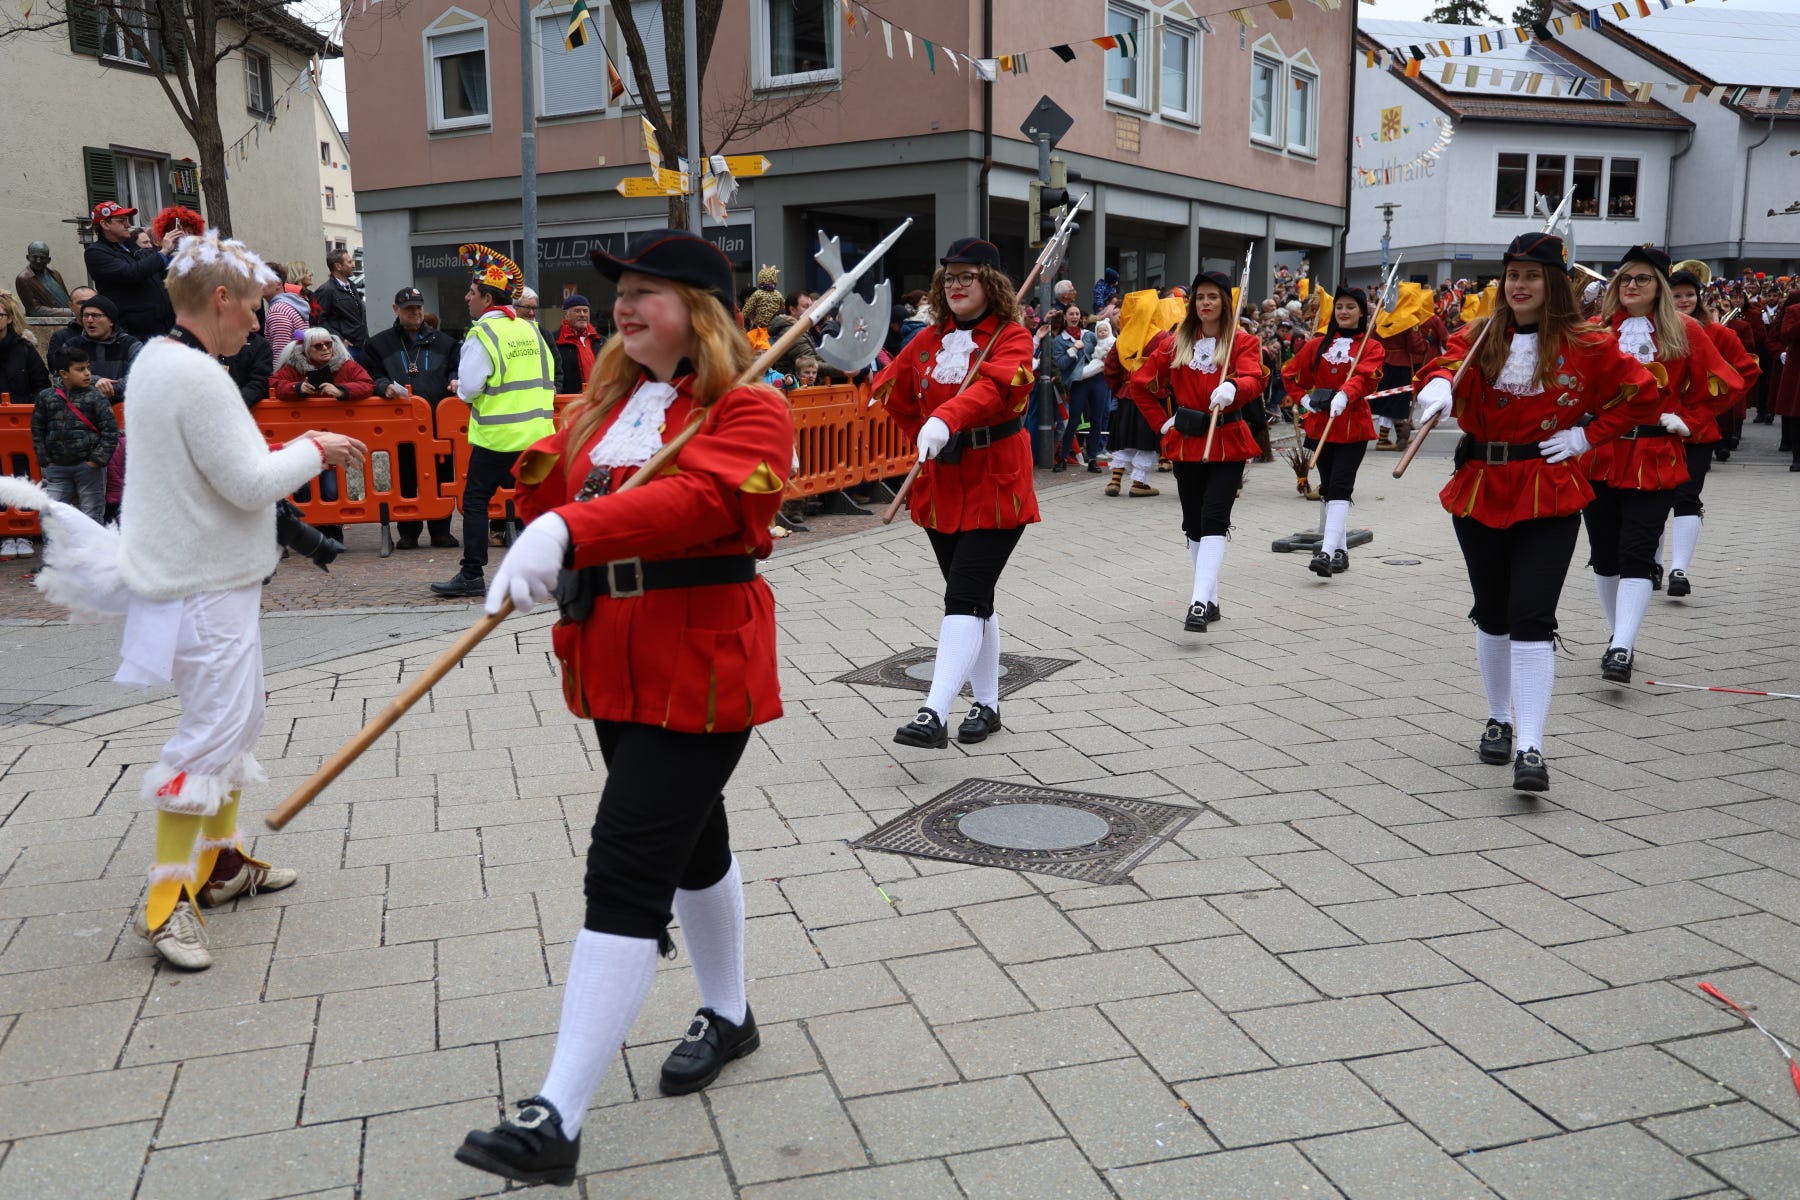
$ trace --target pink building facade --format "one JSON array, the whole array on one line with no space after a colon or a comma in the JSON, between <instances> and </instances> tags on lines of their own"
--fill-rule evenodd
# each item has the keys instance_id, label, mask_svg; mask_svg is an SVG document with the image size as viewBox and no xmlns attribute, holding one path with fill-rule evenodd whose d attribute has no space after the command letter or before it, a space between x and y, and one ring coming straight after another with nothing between
<instances>
[{"instance_id":1,"label":"pink building facade","mask_svg":"<svg viewBox=\"0 0 1800 1200\"><path fill-rule=\"evenodd\" d=\"M814 230L837 235L852 247L873 243L904 216L916 223L885 265L900 292L924 284L942 246L957 237L983 233L999 245L1016 275L1028 267L1027 195L1039 154L1020 126L1044 96L1074 119L1057 149L1092 200L1064 271L1085 299L1106 267L1118 270L1125 289L1188 282L1201 267L1232 269L1253 251L1256 293L1265 295L1274 266L1308 259L1315 276L1334 279L1345 222L1353 4L1331 11L1294 0L1289 21L1255 8L1255 29L1197 16L1186 0L1089 0L1054 7L1029 0L918 0L876 11L836 0L747 0L727 5L704 77L705 153L766 155L770 172L743 182L725 226L706 225L748 283L760 263L781 266L784 291L817 285ZM470 239L516 248L520 234L520 39L515 11L419 0L406 6L374 5L350 19L345 39L351 124L359 143L358 192L372 297L414 283L456 325L464 282L454 248ZM534 10L540 290L548 310L571 288L603 301L611 292L587 263L587 252L667 222L664 200L622 198L619 180L649 174L632 76L610 5L596 3L588 46L564 50L567 5L546 2ZM747 101L765 108L807 86L823 92L786 122L716 145L719 124ZM659 83L666 81L659 0L631 4ZM1027 68L984 83L952 49L979 59L1023 52ZM607 53L625 76L627 95L609 98ZM1123 35L1133 54L1094 45L1102 35Z\"/></svg>"}]
</instances>

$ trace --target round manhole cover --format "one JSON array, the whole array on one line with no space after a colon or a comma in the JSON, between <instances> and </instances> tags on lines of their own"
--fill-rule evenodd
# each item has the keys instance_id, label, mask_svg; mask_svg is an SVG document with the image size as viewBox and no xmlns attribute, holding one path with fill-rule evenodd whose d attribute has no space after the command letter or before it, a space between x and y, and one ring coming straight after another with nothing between
<instances>
[{"instance_id":1,"label":"round manhole cover","mask_svg":"<svg viewBox=\"0 0 1800 1200\"><path fill-rule=\"evenodd\" d=\"M965 836L988 845L1006 849L1037 851L1070 849L1098 842L1110 833L1110 825L1103 817L1080 809L1059 805L1035 804L1006 804L985 807L965 815L958 821L958 830Z\"/></svg>"},{"instance_id":2,"label":"round manhole cover","mask_svg":"<svg viewBox=\"0 0 1800 1200\"><path fill-rule=\"evenodd\" d=\"M927 683L931 682L934 676L935 660L927 660L906 666L903 671L908 678ZM1011 672L1011 668L1003 658L1000 667L1000 676L1003 681Z\"/></svg>"}]
</instances>

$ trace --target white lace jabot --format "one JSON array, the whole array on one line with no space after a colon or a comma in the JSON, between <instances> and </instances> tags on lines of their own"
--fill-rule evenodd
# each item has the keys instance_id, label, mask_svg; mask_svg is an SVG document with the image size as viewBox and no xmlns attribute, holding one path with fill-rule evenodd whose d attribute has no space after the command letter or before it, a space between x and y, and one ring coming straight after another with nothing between
<instances>
[{"instance_id":1,"label":"white lace jabot","mask_svg":"<svg viewBox=\"0 0 1800 1200\"><path fill-rule=\"evenodd\" d=\"M1534 333L1524 333L1515 331L1512 336L1507 358L1495 383L1495 389L1513 395L1528 395L1540 390L1534 383L1537 366L1538 346L1538 335Z\"/></svg>"},{"instance_id":2,"label":"white lace jabot","mask_svg":"<svg viewBox=\"0 0 1800 1200\"><path fill-rule=\"evenodd\" d=\"M937 382L947 384L960 384L967 374L976 346L973 335L969 330L953 329L943 338L930 375Z\"/></svg>"},{"instance_id":3,"label":"white lace jabot","mask_svg":"<svg viewBox=\"0 0 1800 1200\"><path fill-rule=\"evenodd\" d=\"M1654 360L1656 356L1655 330L1651 320L1646 317L1627 317L1620 326L1617 334L1620 346L1641 363L1647 363Z\"/></svg>"},{"instance_id":4,"label":"white lace jabot","mask_svg":"<svg viewBox=\"0 0 1800 1200\"><path fill-rule=\"evenodd\" d=\"M1197 340L1187 365L1191 368L1203 372L1210 373L1215 370L1214 355L1216 347L1216 338L1206 337Z\"/></svg>"},{"instance_id":5,"label":"white lace jabot","mask_svg":"<svg viewBox=\"0 0 1800 1200\"><path fill-rule=\"evenodd\" d=\"M1349 364L1352 359L1352 338L1340 335L1334 338L1321 356L1323 361L1335 364Z\"/></svg>"},{"instance_id":6,"label":"white lace jabot","mask_svg":"<svg viewBox=\"0 0 1800 1200\"><path fill-rule=\"evenodd\" d=\"M640 383L626 402L623 410L589 455L594 466L619 467L635 467L643 465L663 444L663 427L667 410L679 394L672 385L646 379Z\"/></svg>"}]
</instances>

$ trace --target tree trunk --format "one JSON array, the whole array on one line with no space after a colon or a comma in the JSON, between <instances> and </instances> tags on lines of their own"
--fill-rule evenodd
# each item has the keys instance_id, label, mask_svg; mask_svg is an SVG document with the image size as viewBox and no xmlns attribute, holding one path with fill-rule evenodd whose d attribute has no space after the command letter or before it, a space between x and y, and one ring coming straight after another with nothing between
<instances>
[{"instance_id":1,"label":"tree trunk","mask_svg":"<svg viewBox=\"0 0 1800 1200\"><path fill-rule=\"evenodd\" d=\"M196 137L201 189L204 201L205 214L211 227L216 228L222 236L232 236L232 223L228 184L226 177L226 158L222 135L216 119L202 123Z\"/></svg>"},{"instance_id":2,"label":"tree trunk","mask_svg":"<svg viewBox=\"0 0 1800 1200\"><path fill-rule=\"evenodd\" d=\"M686 77L684 10L683 0L662 0L665 40L666 68L670 91L669 121L673 134L673 145L664 144L665 156L678 159L688 153L689 82ZM683 194L669 197L669 228L687 230L689 226L688 198ZM699 163L689 163L690 187L699 168Z\"/></svg>"}]
</instances>

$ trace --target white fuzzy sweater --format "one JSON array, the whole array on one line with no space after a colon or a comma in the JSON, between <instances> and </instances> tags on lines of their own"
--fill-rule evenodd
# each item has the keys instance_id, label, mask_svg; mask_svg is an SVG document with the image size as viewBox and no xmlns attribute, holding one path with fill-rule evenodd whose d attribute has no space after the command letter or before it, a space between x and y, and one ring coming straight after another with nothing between
<instances>
[{"instance_id":1,"label":"white fuzzy sweater","mask_svg":"<svg viewBox=\"0 0 1800 1200\"><path fill-rule=\"evenodd\" d=\"M206 354L168 339L155 339L145 346L134 363L124 416L129 440L121 518L120 577L133 594L151 600L165 600L253 584L271 574L278 561L273 505L322 471L322 459L315 442L303 439L271 453L225 368Z\"/></svg>"}]
</instances>

